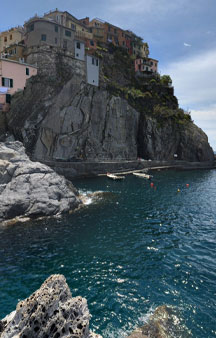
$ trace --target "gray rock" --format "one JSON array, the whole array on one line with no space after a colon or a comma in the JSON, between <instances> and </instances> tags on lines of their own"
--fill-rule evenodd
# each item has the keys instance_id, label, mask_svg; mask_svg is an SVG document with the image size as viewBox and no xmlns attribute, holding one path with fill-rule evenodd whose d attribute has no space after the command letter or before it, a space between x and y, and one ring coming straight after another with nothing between
<instances>
[{"instance_id":1,"label":"gray rock","mask_svg":"<svg viewBox=\"0 0 216 338\"><path fill-rule=\"evenodd\" d=\"M146 159L165 160L174 160L174 154L178 155L177 159L194 162L208 161L213 162L213 153L212 149L209 145L207 136L201 129L191 122L182 125L174 123L172 120L167 120L165 124L161 124L154 118L143 116L139 126L139 156Z\"/></svg>"},{"instance_id":2,"label":"gray rock","mask_svg":"<svg viewBox=\"0 0 216 338\"><path fill-rule=\"evenodd\" d=\"M63 275L52 275L43 283L41 287L28 298L18 303L15 311L0 321L0 333L1 338L23 337L42 338L46 337L53 338L63 337L67 338L71 337L82 338L102 338L101 336L94 333L89 330L89 321L91 317L88 308L86 299L79 296L72 298L70 290Z\"/></svg>"},{"instance_id":3,"label":"gray rock","mask_svg":"<svg viewBox=\"0 0 216 338\"><path fill-rule=\"evenodd\" d=\"M156 308L154 312L150 317L145 325L137 329L127 338L179 338L183 337L188 338L192 336L190 332L183 323L182 319L178 317L176 309L170 306L163 305Z\"/></svg>"},{"instance_id":4,"label":"gray rock","mask_svg":"<svg viewBox=\"0 0 216 338\"><path fill-rule=\"evenodd\" d=\"M81 202L77 195L79 195L71 182L67 181L64 177L60 176L47 166L38 162L32 162L25 153L25 150L23 146L20 142L7 142L5 143L0 143L0 221L11 219L19 216L31 217L50 216L60 214L75 209Z\"/></svg>"}]
</instances>

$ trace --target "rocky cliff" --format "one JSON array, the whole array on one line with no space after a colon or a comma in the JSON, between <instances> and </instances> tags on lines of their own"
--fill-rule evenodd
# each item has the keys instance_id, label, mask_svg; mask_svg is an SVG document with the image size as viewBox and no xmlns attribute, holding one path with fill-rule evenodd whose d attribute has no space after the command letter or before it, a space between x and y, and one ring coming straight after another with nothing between
<instances>
[{"instance_id":1,"label":"rocky cliff","mask_svg":"<svg viewBox=\"0 0 216 338\"><path fill-rule=\"evenodd\" d=\"M108 51L103 49L97 54L100 58L100 87L88 85L85 80L85 63L53 52L49 53L44 51L31 58L31 62L37 60L39 67L39 75L29 80L24 91L16 94L13 99L11 109L8 115L8 127L15 137L23 142L29 154L36 160L70 161L87 160L131 160L141 157L146 159L165 160L172 160L174 154L178 154L178 159L190 161L213 161L213 152L203 131L194 125L189 116L179 109L177 100L173 94L173 88L163 83L159 77L137 78L133 70L133 61L124 51L117 49Z\"/></svg>"}]
</instances>

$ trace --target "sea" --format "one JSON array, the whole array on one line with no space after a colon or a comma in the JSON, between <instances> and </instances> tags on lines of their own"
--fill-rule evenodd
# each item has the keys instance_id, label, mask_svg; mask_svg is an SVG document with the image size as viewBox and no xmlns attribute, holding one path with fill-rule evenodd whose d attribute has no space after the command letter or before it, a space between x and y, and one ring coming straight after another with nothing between
<instances>
[{"instance_id":1,"label":"sea","mask_svg":"<svg viewBox=\"0 0 216 338\"><path fill-rule=\"evenodd\" d=\"M157 307L163 305L171 307L175 314L175 324L170 336L179 337L211 338L216 336L216 170L178 171L152 171L153 177L151 181L128 174L124 181L113 181L106 177L88 178L74 180L74 184L86 198L85 206L72 214L60 217L15 224L10 226L0 226L0 319L14 310L18 301L26 298L41 286L46 278L52 274L64 274L73 296L86 297L91 315L90 329L100 334L105 338L125 338L136 328L144 325Z\"/></svg>"}]
</instances>

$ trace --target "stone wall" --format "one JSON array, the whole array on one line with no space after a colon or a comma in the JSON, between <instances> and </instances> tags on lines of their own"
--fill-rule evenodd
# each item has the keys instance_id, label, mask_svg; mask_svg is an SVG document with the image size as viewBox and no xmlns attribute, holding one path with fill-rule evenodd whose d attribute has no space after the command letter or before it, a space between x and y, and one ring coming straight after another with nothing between
<instances>
[{"instance_id":1,"label":"stone wall","mask_svg":"<svg viewBox=\"0 0 216 338\"><path fill-rule=\"evenodd\" d=\"M0 135L1 135L5 133L7 129L6 122L6 115L5 115L6 113L0 110Z\"/></svg>"}]
</instances>

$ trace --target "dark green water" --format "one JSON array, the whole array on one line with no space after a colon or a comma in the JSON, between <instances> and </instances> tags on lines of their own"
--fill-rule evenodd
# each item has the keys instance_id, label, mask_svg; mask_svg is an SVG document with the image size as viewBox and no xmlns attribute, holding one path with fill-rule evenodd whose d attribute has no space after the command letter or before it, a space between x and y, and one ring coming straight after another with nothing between
<instances>
[{"instance_id":1,"label":"dark green water","mask_svg":"<svg viewBox=\"0 0 216 338\"><path fill-rule=\"evenodd\" d=\"M67 217L0 228L0 318L14 310L18 300L25 298L35 291L51 273L63 273L66 277L73 295L80 295L87 298L90 311L92 315L91 328L105 337L123 337L134 328L143 324L148 314L157 306L165 304L172 305L180 321L179 330L175 337L202 337L215 337L216 333L216 203L216 171L194 171L186 172L163 171L154 173L155 190L150 187L150 182L133 176L128 176L124 182L114 182L106 178L88 179L74 181L75 186L85 191L99 191L109 192L92 204ZM185 187L188 182L190 187ZM178 187L181 191L177 192Z\"/></svg>"}]
</instances>

